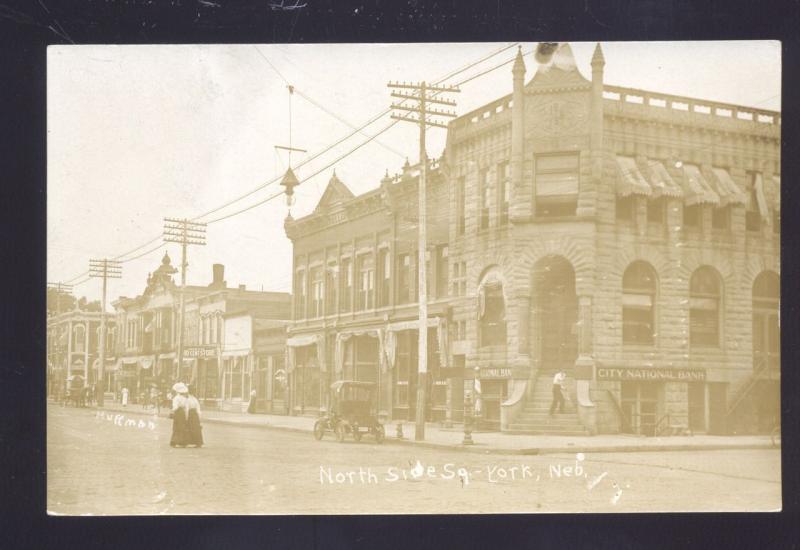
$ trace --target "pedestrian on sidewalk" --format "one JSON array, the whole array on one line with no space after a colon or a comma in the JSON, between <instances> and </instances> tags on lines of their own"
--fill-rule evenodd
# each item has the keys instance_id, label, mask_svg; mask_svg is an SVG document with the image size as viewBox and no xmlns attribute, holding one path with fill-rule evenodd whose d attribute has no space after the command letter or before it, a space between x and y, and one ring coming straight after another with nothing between
<instances>
[{"instance_id":1,"label":"pedestrian on sidewalk","mask_svg":"<svg viewBox=\"0 0 800 550\"><path fill-rule=\"evenodd\" d=\"M566 376L566 372L562 369L554 376L552 388L553 397L549 412L550 417L554 414L556 407L558 407L558 412L563 414L564 402L564 397L563 393Z\"/></svg>"},{"instance_id":2,"label":"pedestrian on sidewalk","mask_svg":"<svg viewBox=\"0 0 800 550\"><path fill-rule=\"evenodd\" d=\"M186 385L179 382L172 387L176 394L172 402L172 408L173 428L170 442L170 446L175 447L184 447L189 443L187 402L188 396L188 389Z\"/></svg>"},{"instance_id":3,"label":"pedestrian on sidewalk","mask_svg":"<svg viewBox=\"0 0 800 550\"><path fill-rule=\"evenodd\" d=\"M256 411L256 398L257 394L256 390L251 390L250 395L249 403L248 405L247 412L250 414L254 414Z\"/></svg>"},{"instance_id":4,"label":"pedestrian on sidewalk","mask_svg":"<svg viewBox=\"0 0 800 550\"><path fill-rule=\"evenodd\" d=\"M122 399L122 405L123 407L127 407L129 395L129 391L127 387L123 387L121 391Z\"/></svg>"},{"instance_id":5,"label":"pedestrian on sidewalk","mask_svg":"<svg viewBox=\"0 0 800 550\"><path fill-rule=\"evenodd\" d=\"M194 396L191 386L185 404L187 412L187 421L188 445L193 445L196 447L202 447L203 443L202 430L200 419L200 407L198 399Z\"/></svg>"}]
</instances>

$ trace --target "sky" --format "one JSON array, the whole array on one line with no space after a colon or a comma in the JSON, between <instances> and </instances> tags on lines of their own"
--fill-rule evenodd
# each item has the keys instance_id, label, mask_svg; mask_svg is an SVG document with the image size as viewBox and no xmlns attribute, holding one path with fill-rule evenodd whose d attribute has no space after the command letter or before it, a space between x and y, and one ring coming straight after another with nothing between
<instances>
[{"instance_id":1,"label":"sky","mask_svg":"<svg viewBox=\"0 0 800 550\"><path fill-rule=\"evenodd\" d=\"M288 208L284 196L253 206L283 189L277 184L290 162L301 181L291 213L296 218L312 212L333 172L356 194L376 188L385 172L398 173L407 156L412 164L418 161L418 128L402 122L381 133L392 122L387 113L358 134L353 130L386 110L391 102L388 81L436 81L514 43L441 44L54 46L48 47L48 149L47 282L73 282L75 295L99 299L102 281L85 277L90 259L113 258L153 241L122 257L122 278L110 280L107 299L142 294L148 274L157 268L166 250L176 266L181 262L179 245L162 243L163 217L195 218L270 182L250 196L199 219L208 222L251 206L247 211L207 225L207 245L189 247L187 283L203 285L210 283L213 263L224 264L227 284L255 290L290 291L292 246L282 227ZM734 42L604 42L604 83L780 111L780 43L772 41L738 41ZM455 110L463 114L512 91L511 63L462 85ZM513 59L517 47L509 48L445 81L450 85ZM594 43L572 42L578 69L588 78ZM441 156L447 130L432 128L427 134L428 156ZM526 55L526 81L533 77L536 66L532 53ZM287 153L274 147L290 145L308 152ZM348 135L339 145L309 161L311 157ZM536 43L521 43L524 52L532 52Z\"/></svg>"}]
</instances>

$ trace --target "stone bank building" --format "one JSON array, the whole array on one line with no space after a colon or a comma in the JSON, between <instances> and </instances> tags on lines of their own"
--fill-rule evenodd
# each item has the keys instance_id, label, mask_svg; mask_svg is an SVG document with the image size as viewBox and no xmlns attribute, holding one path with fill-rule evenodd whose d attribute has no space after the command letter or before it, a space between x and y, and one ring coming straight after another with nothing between
<instances>
[{"instance_id":1,"label":"stone bank building","mask_svg":"<svg viewBox=\"0 0 800 550\"><path fill-rule=\"evenodd\" d=\"M462 421L465 392L480 396L482 425L496 430L541 433L741 433L769 430L779 413L780 347L780 113L605 84L603 74L606 61L598 44L591 61L591 76L579 73L569 45L562 45L549 65L540 66L518 54L508 81L511 93L450 122L444 154L430 163L428 184L429 396L426 418L446 423ZM319 414L330 383L338 379L370 380L379 384L379 412L387 421L416 417L417 167L406 165L400 175L384 178L373 190L356 197L334 174L314 212L284 225L294 247L293 320L289 327L287 363L291 411L295 414ZM566 370L569 401L566 413L549 417L552 377L559 369Z\"/></svg>"}]
</instances>

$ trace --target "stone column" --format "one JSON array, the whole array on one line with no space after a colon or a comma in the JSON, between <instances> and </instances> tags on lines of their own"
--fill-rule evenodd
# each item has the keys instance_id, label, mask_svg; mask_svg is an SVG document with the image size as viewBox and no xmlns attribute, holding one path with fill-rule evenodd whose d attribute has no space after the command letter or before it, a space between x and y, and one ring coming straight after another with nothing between
<instances>
[{"instance_id":1,"label":"stone column","mask_svg":"<svg viewBox=\"0 0 800 550\"><path fill-rule=\"evenodd\" d=\"M512 99L513 103L511 116L512 120L511 135L511 196L509 216L511 220L518 219L523 219L531 214L529 202L527 198L527 194L523 189L524 129L524 86L525 66L520 49L517 54L512 70L513 76L513 92Z\"/></svg>"}]
</instances>

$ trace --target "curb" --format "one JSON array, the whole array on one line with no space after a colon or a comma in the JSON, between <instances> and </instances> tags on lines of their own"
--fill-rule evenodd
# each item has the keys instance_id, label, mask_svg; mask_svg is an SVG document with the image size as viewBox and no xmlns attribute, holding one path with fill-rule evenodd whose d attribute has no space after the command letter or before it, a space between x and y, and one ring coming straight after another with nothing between
<instances>
[{"instance_id":1,"label":"curb","mask_svg":"<svg viewBox=\"0 0 800 550\"><path fill-rule=\"evenodd\" d=\"M557 447L500 448L487 446L478 442L471 446L423 441L419 442L409 438L401 439L386 437L383 443L404 446L414 446L439 450L448 450L478 454L505 455L533 455L583 453L604 453L663 452L730 450L780 449L780 445L772 446L770 442L726 445L713 443L700 445L674 444L668 444L657 446L641 446L629 445L588 447L576 445ZM204 423L219 424L250 428L278 430L297 433L312 434L311 429L262 423L248 423L240 422L235 419L213 418L203 418ZM155 415L151 412L140 410L101 409L108 412L142 415L150 417L156 416L163 419L168 419L168 415ZM369 442L369 438L364 441Z\"/></svg>"}]
</instances>

